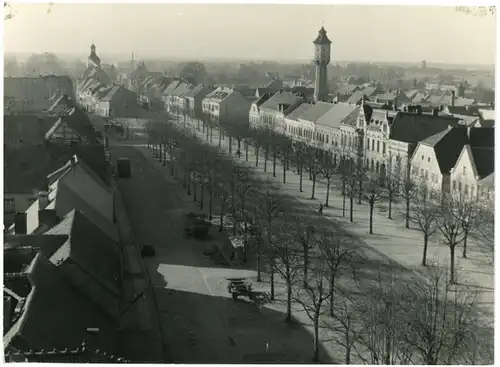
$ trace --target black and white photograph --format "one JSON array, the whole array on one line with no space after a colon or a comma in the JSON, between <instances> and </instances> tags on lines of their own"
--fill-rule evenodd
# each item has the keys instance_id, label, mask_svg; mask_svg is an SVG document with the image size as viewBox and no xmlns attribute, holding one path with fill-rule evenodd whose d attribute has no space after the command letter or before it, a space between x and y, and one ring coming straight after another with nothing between
<instances>
[{"instance_id":1,"label":"black and white photograph","mask_svg":"<svg viewBox=\"0 0 500 367\"><path fill-rule=\"evenodd\" d=\"M288 364L391 365L494 365L495 87L497 52L496 3L467 6L450 3L341 3L329 2L198 3L168 2L4 2L3 56L3 363Z\"/></svg>"}]
</instances>

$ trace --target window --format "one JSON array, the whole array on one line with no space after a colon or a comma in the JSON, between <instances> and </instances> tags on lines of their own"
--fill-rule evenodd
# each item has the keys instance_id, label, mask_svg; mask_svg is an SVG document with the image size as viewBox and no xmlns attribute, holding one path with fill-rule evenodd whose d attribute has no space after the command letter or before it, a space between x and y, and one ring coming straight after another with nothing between
<instances>
[{"instance_id":1,"label":"window","mask_svg":"<svg viewBox=\"0 0 500 367\"><path fill-rule=\"evenodd\" d=\"M380 149L380 141L377 141L377 153L379 153Z\"/></svg>"},{"instance_id":2,"label":"window","mask_svg":"<svg viewBox=\"0 0 500 367\"><path fill-rule=\"evenodd\" d=\"M466 197L468 196L469 192L469 186L467 185L465 185L464 189L464 193Z\"/></svg>"},{"instance_id":3,"label":"window","mask_svg":"<svg viewBox=\"0 0 500 367\"><path fill-rule=\"evenodd\" d=\"M476 195L475 188L474 186L471 186L471 197L474 197Z\"/></svg>"},{"instance_id":4,"label":"window","mask_svg":"<svg viewBox=\"0 0 500 367\"><path fill-rule=\"evenodd\" d=\"M466 168L464 165L462 174L465 176L466 174Z\"/></svg>"},{"instance_id":5,"label":"window","mask_svg":"<svg viewBox=\"0 0 500 367\"><path fill-rule=\"evenodd\" d=\"M424 177L424 171L421 167L420 172L420 177Z\"/></svg>"},{"instance_id":6,"label":"window","mask_svg":"<svg viewBox=\"0 0 500 367\"><path fill-rule=\"evenodd\" d=\"M375 142L373 138L372 141L372 145L371 150L374 151L375 151Z\"/></svg>"},{"instance_id":7,"label":"window","mask_svg":"<svg viewBox=\"0 0 500 367\"><path fill-rule=\"evenodd\" d=\"M425 170L425 174L424 172L425 176L425 180L428 180L428 175L429 177L428 172L429 174L428 170Z\"/></svg>"},{"instance_id":8,"label":"window","mask_svg":"<svg viewBox=\"0 0 500 367\"><path fill-rule=\"evenodd\" d=\"M460 182L458 182L458 191L460 191L461 193L462 189L462 183Z\"/></svg>"},{"instance_id":9,"label":"window","mask_svg":"<svg viewBox=\"0 0 500 367\"><path fill-rule=\"evenodd\" d=\"M421 159L424 160L424 155L423 156L422 154Z\"/></svg>"},{"instance_id":10,"label":"window","mask_svg":"<svg viewBox=\"0 0 500 367\"><path fill-rule=\"evenodd\" d=\"M7 213L15 213L15 203L14 199L6 198L4 200L4 212Z\"/></svg>"},{"instance_id":11,"label":"window","mask_svg":"<svg viewBox=\"0 0 500 367\"><path fill-rule=\"evenodd\" d=\"M381 153L386 154L386 144L387 143L383 142L383 152Z\"/></svg>"}]
</instances>

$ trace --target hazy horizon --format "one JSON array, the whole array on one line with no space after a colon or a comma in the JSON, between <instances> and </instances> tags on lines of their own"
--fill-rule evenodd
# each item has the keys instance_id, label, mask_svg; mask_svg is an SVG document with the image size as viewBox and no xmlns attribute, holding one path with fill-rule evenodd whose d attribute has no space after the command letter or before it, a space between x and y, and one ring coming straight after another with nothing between
<instances>
[{"instance_id":1,"label":"hazy horizon","mask_svg":"<svg viewBox=\"0 0 500 367\"><path fill-rule=\"evenodd\" d=\"M13 3L15 16L4 23L4 52L9 54L40 53L47 52L85 57L92 42L96 44L98 53L106 63L106 56L119 55L124 58L134 52L136 59L156 58L179 59L229 59L238 60L308 62L312 57L312 41L316 36L322 22L332 43L332 63L345 61L417 63L425 59L428 64L473 65L495 65L496 27L495 15L476 17L455 11L455 7L421 6L325 5L249 4L84 4L59 3L51 5L36 3Z\"/></svg>"}]
</instances>

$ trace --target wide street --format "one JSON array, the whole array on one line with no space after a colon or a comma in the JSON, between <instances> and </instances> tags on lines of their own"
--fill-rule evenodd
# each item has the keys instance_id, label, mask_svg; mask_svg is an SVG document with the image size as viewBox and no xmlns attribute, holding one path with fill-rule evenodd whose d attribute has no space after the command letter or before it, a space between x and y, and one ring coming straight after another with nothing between
<instances>
[{"instance_id":1,"label":"wide street","mask_svg":"<svg viewBox=\"0 0 500 367\"><path fill-rule=\"evenodd\" d=\"M267 310L260 312L255 305L245 301L234 302L227 291L225 277L252 275L250 271L229 269L215 264L203 255L204 247L201 242L184 237L183 214L196 210L190 197L186 196L177 182L170 178L165 167L159 167L146 148L123 145L112 147L113 157L129 157L132 164L132 177L120 180L120 188L135 235L141 244L154 246L157 255L146 260L149 268L160 314L161 330L168 360L166 362L183 363L289 362L310 361L312 354L312 339L302 326L287 327L284 323L282 314Z\"/></svg>"}]
</instances>

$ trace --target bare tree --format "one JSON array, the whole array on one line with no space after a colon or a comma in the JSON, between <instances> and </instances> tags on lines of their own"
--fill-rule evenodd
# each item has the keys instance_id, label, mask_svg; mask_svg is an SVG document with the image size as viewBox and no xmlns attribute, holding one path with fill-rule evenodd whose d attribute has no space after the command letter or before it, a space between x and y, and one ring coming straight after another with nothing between
<instances>
[{"instance_id":1,"label":"bare tree","mask_svg":"<svg viewBox=\"0 0 500 367\"><path fill-rule=\"evenodd\" d=\"M328 273L326 266L323 262L319 261L316 267L314 267L312 273L308 279L306 279L305 287L302 289L296 289L293 298L303 309L309 318L313 323L314 335L314 345L313 362L319 362L320 357L319 354L320 343L319 336L319 328L321 316L323 316L326 312L324 305L330 296L329 293L329 288L326 279Z\"/></svg>"},{"instance_id":2,"label":"bare tree","mask_svg":"<svg viewBox=\"0 0 500 367\"><path fill-rule=\"evenodd\" d=\"M458 206L458 212L462 220L462 227L464 232L462 257L467 259L467 247L469 235L474 232L480 227L482 219L480 215L482 212L480 203L472 200L471 198L464 198L461 201L461 205Z\"/></svg>"},{"instance_id":3,"label":"bare tree","mask_svg":"<svg viewBox=\"0 0 500 367\"><path fill-rule=\"evenodd\" d=\"M252 185L249 179L247 171L242 173L244 174L240 174L238 181L236 185L236 192L235 194L237 198L239 203L240 215L243 221L245 238L244 243L244 257L246 261L248 253L248 237L247 239L248 231L248 217L246 211L247 200L247 196L251 189L252 189Z\"/></svg>"},{"instance_id":4,"label":"bare tree","mask_svg":"<svg viewBox=\"0 0 500 367\"><path fill-rule=\"evenodd\" d=\"M262 198L259 202L261 215L263 216L265 223L265 228L267 235L267 242L269 249L271 249L273 229L274 220L283 213L282 201L278 194L271 188L271 184L269 183L265 190L264 194ZM272 252L271 250L269 262L271 262L270 271L271 293L271 299L274 300L275 291L274 276L274 266L273 264L274 260L272 256Z\"/></svg>"},{"instance_id":5,"label":"bare tree","mask_svg":"<svg viewBox=\"0 0 500 367\"><path fill-rule=\"evenodd\" d=\"M438 204L431 199L427 198L427 189L425 186L421 186L419 190L417 191L411 206L411 213L412 211L411 219L419 228L423 233L424 238L424 242L422 260L422 266L427 266L426 259L427 261L427 256L428 242L431 236L437 231L437 227L440 208Z\"/></svg>"},{"instance_id":6,"label":"bare tree","mask_svg":"<svg viewBox=\"0 0 500 367\"><path fill-rule=\"evenodd\" d=\"M438 228L442 235L445 243L450 251L450 271L449 278L451 283L455 284L455 253L456 247L463 241L465 234L460 208L461 204L459 200L451 195L445 195L443 199L443 206L438 216L437 223Z\"/></svg>"},{"instance_id":7,"label":"bare tree","mask_svg":"<svg viewBox=\"0 0 500 367\"><path fill-rule=\"evenodd\" d=\"M405 177L400 183L399 191L401 196L405 202L405 224L406 228L409 228L410 218L410 214L411 204L418 191L418 184L413 180L409 177Z\"/></svg>"},{"instance_id":8,"label":"bare tree","mask_svg":"<svg viewBox=\"0 0 500 367\"><path fill-rule=\"evenodd\" d=\"M369 233L373 235L373 215L375 203L379 202L381 200L386 197L386 193L385 188L380 186L380 178L376 175L372 175L369 179L363 186L363 198L368 202L369 206Z\"/></svg>"},{"instance_id":9,"label":"bare tree","mask_svg":"<svg viewBox=\"0 0 500 367\"><path fill-rule=\"evenodd\" d=\"M314 246L314 238L315 230L313 225L307 221L308 222L304 223L305 219L295 214L294 223L294 228L291 228L291 232L292 232L296 240L300 245L302 249L303 257L303 272L304 286L307 279L308 279L309 257L310 251Z\"/></svg>"},{"instance_id":10,"label":"bare tree","mask_svg":"<svg viewBox=\"0 0 500 367\"><path fill-rule=\"evenodd\" d=\"M321 172L321 168L320 163L317 157L313 157L310 162L309 171L312 182L312 185L311 200L315 199L315 191L317 179L318 176Z\"/></svg>"},{"instance_id":11,"label":"bare tree","mask_svg":"<svg viewBox=\"0 0 500 367\"><path fill-rule=\"evenodd\" d=\"M329 198L330 194L331 182L334 176L338 171L338 169L335 165L335 164L331 159L327 159L320 169L320 173L326 180L327 189L326 194L325 207L329 207Z\"/></svg>"},{"instance_id":12,"label":"bare tree","mask_svg":"<svg viewBox=\"0 0 500 367\"><path fill-rule=\"evenodd\" d=\"M334 298L337 279L342 275L341 273L347 270L352 274L354 274L353 260L354 260L354 251L346 248L342 248L343 242L349 237L339 231L336 232L323 233L319 239L317 244L320 250L320 255L326 265L328 273L330 315L334 316Z\"/></svg>"},{"instance_id":13,"label":"bare tree","mask_svg":"<svg viewBox=\"0 0 500 367\"><path fill-rule=\"evenodd\" d=\"M225 182L225 181L220 180L216 183L215 187L215 191L219 199L220 213L220 217L219 232L223 232L223 229L225 210L229 203L231 196L230 190Z\"/></svg>"},{"instance_id":14,"label":"bare tree","mask_svg":"<svg viewBox=\"0 0 500 367\"><path fill-rule=\"evenodd\" d=\"M360 320L362 328L362 332L359 336L359 342L365 348L368 353L369 359L358 353L358 356L368 364L383 364L388 365L408 363L411 353L400 341L400 335L402 326L400 321L402 310L400 301L402 297L402 291L406 285L401 283L402 273L390 271L387 274L383 273L379 269L376 277L370 286L366 289L362 289L362 293L356 303L361 316Z\"/></svg>"},{"instance_id":15,"label":"bare tree","mask_svg":"<svg viewBox=\"0 0 500 367\"><path fill-rule=\"evenodd\" d=\"M327 326L334 332L334 339L335 343L344 348L345 352L344 363L347 365L351 364L351 358L353 349L356 349L356 344L361 336L362 331L357 323L361 316L356 308L356 299L348 296L347 292L341 292L337 298L335 304L331 305L331 312L332 320L327 322Z\"/></svg>"},{"instance_id":16,"label":"bare tree","mask_svg":"<svg viewBox=\"0 0 500 367\"><path fill-rule=\"evenodd\" d=\"M345 177L342 184L343 184L343 188L349 198L350 206L350 221L353 222L353 213L354 199L355 199L358 192L359 186L359 184L357 178L351 174L349 174L349 175Z\"/></svg>"},{"instance_id":17,"label":"bare tree","mask_svg":"<svg viewBox=\"0 0 500 367\"><path fill-rule=\"evenodd\" d=\"M476 237L478 238L480 246L483 248L490 258L490 262L493 263L494 259L494 249L495 245L494 236L494 207L492 203L489 205L483 205L481 212L481 223L477 230Z\"/></svg>"},{"instance_id":18,"label":"bare tree","mask_svg":"<svg viewBox=\"0 0 500 367\"><path fill-rule=\"evenodd\" d=\"M400 178L392 173L389 174L389 175L385 177L385 186L387 194L388 204L388 219L393 219L392 216L392 205L395 197L397 197L399 193L399 189L401 185Z\"/></svg>"},{"instance_id":19,"label":"bare tree","mask_svg":"<svg viewBox=\"0 0 500 367\"><path fill-rule=\"evenodd\" d=\"M273 236L273 246L272 251L276 254L272 257L275 259L273 266L274 265L276 271L285 281L287 289L287 308L285 321L290 322L292 319L292 293L293 287L298 279L301 271L301 255L299 245L294 237L291 233L291 229L286 227L281 228L278 234Z\"/></svg>"},{"instance_id":20,"label":"bare tree","mask_svg":"<svg viewBox=\"0 0 500 367\"><path fill-rule=\"evenodd\" d=\"M418 281L408 283L409 296L405 297L405 309L407 310L402 337L405 343L411 347L421 359L420 363L428 365L445 364L459 364L462 351L468 347L478 330L477 317L475 310L476 296L475 292L450 285L446 269L436 267L426 272L426 282Z\"/></svg>"}]
</instances>

